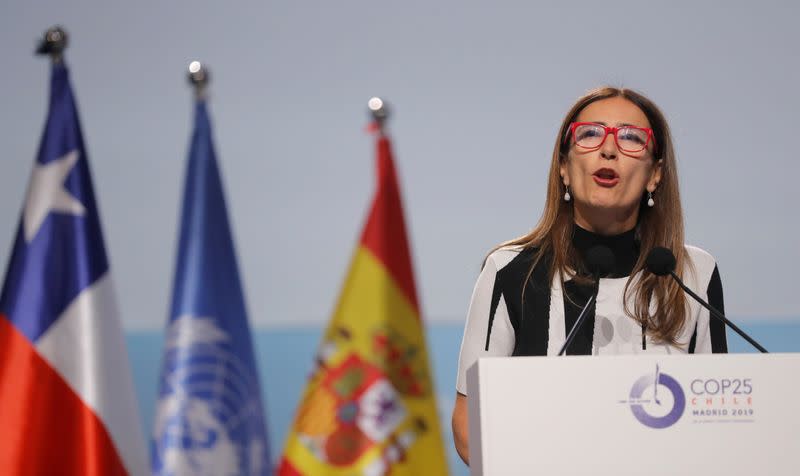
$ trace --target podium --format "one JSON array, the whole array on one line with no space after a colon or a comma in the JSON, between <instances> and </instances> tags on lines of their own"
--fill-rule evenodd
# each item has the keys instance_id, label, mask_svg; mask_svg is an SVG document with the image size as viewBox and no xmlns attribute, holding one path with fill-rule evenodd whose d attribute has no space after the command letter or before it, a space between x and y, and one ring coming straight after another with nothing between
<instances>
[{"instance_id":1,"label":"podium","mask_svg":"<svg viewBox=\"0 0 800 476\"><path fill-rule=\"evenodd\" d=\"M481 358L467 372L468 395L470 474L490 476L537 475L783 475L800 475L800 354L705 354L701 355L668 355Z\"/></svg>"}]
</instances>

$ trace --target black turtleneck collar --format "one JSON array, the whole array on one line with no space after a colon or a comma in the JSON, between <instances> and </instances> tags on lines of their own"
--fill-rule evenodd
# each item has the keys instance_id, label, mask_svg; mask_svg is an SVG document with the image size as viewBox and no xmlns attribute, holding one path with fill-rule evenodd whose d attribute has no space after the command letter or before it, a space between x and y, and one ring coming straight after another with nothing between
<instances>
[{"instance_id":1,"label":"black turtleneck collar","mask_svg":"<svg viewBox=\"0 0 800 476\"><path fill-rule=\"evenodd\" d=\"M573 228L572 243L577 250L580 256L584 257L587 251L592 247L598 245L603 245L608 247L614 255L615 259L615 266L612 272L606 277L613 278L625 277L630 275L639 256L640 251L635 228L621 234L609 236L600 235L582 228L576 224Z\"/></svg>"}]
</instances>

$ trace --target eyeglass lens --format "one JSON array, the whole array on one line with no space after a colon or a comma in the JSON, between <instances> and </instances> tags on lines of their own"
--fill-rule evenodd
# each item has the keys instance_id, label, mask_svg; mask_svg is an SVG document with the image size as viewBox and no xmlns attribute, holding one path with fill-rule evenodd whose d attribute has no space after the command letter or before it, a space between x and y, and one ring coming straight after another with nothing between
<instances>
[{"instance_id":1,"label":"eyeglass lens","mask_svg":"<svg viewBox=\"0 0 800 476\"><path fill-rule=\"evenodd\" d=\"M647 144L648 138L648 133L644 130L631 127L621 127L616 130L616 135L617 145L623 150L627 152L638 152L644 150ZM581 147L588 148L597 148L602 144L606 135L606 129L600 125L592 125L584 124L575 128L574 134L576 143Z\"/></svg>"}]
</instances>

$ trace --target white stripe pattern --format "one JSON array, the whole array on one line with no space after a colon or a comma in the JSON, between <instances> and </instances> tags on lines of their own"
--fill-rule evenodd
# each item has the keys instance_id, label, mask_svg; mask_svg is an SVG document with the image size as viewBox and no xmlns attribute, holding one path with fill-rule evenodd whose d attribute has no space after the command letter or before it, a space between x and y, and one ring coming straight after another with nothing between
<instances>
[{"instance_id":1,"label":"white stripe pattern","mask_svg":"<svg viewBox=\"0 0 800 476\"><path fill-rule=\"evenodd\" d=\"M63 377L72 389L105 425L125 467L130 475L144 475L150 473L130 371L127 351L119 321L115 296L110 275L106 273L79 294L58 318L36 342L36 347L41 356Z\"/></svg>"}]
</instances>

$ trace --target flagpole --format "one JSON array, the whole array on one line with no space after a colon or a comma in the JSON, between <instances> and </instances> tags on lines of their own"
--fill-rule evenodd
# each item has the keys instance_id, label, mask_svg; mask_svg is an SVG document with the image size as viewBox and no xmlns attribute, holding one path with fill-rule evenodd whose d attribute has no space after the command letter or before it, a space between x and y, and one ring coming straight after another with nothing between
<instances>
[{"instance_id":1,"label":"flagpole","mask_svg":"<svg viewBox=\"0 0 800 476\"><path fill-rule=\"evenodd\" d=\"M57 64L63 62L63 54L68 45L68 37L66 31L60 26L56 25L46 30L35 51L35 54L40 55L46 55L50 56L52 63Z\"/></svg>"},{"instance_id":2,"label":"flagpole","mask_svg":"<svg viewBox=\"0 0 800 476\"><path fill-rule=\"evenodd\" d=\"M384 100L379 97L372 97L368 102L368 108L374 122L374 125L381 136L385 136L385 125L389 115L389 111L388 106Z\"/></svg>"},{"instance_id":3,"label":"flagpole","mask_svg":"<svg viewBox=\"0 0 800 476\"><path fill-rule=\"evenodd\" d=\"M188 77L189 83L194 87L195 97L198 101L205 99L207 86L210 80L209 70L202 64L196 60L190 63L188 69Z\"/></svg>"}]
</instances>

